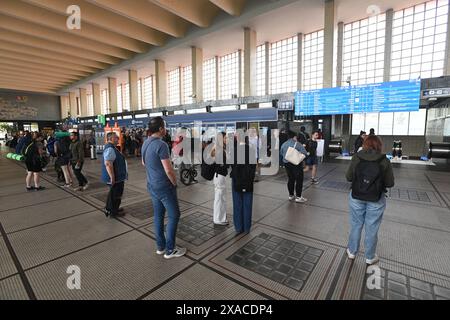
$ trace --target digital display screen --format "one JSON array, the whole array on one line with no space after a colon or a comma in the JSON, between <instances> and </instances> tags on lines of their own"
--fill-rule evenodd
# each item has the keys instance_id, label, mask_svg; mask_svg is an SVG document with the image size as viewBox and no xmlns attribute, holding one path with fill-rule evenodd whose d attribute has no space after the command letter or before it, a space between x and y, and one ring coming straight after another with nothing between
<instances>
[{"instance_id":1,"label":"digital display screen","mask_svg":"<svg viewBox=\"0 0 450 320\"><path fill-rule=\"evenodd\" d=\"M278 102L278 109L281 111L292 111L294 108L294 102L292 101L282 101Z\"/></svg>"},{"instance_id":2,"label":"digital display screen","mask_svg":"<svg viewBox=\"0 0 450 320\"><path fill-rule=\"evenodd\" d=\"M421 91L421 87L420 80L404 80L400 81L387 82L364 85L320 89L316 90L300 91L295 93L295 116L324 115L363 113L384 112L406 112L419 110Z\"/></svg>"}]
</instances>

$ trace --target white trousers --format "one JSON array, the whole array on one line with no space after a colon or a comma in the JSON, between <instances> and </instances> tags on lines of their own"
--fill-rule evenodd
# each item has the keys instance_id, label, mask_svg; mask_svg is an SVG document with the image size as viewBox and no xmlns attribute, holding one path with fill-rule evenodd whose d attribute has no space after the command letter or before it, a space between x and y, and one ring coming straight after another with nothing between
<instances>
[{"instance_id":1,"label":"white trousers","mask_svg":"<svg viewBox=\"0 0 450 320\"><path fill-rule=\"evenodd\" d=\"M215 175L214 179L215 193L214 206L214 210L213 217L214 223L224 223L227 221L226 208L226 177L221 175Z\"/></svg>"}]
</instances>

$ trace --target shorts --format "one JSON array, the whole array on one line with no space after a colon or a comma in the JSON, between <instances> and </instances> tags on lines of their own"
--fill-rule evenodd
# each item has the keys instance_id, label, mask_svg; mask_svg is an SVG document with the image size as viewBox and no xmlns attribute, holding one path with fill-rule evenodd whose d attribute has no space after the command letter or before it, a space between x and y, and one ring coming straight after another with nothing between
<instances>
[{"instance_id":1,"label":"shorts","mask_svg":"<svg viewBox=\"0 0 450 320\"><path fill-rule=\"evenodd\" d=\"M318 164L318 160L317 156L308 156L306 160L306 162L305 160L307 166L317 165Z\"/></svg>"},{"instance_id":2,"label":"shorts","mask_svg":"<svg viewBox=\"0 0 450 320\"><path fill-rule=\"evenodd\" d=\"M35 160L30 160L25 162L27 169L28 172L32 172L36 173L38 172L42 172L42 166L40 162Z\"/></svg>"}]
</instances>

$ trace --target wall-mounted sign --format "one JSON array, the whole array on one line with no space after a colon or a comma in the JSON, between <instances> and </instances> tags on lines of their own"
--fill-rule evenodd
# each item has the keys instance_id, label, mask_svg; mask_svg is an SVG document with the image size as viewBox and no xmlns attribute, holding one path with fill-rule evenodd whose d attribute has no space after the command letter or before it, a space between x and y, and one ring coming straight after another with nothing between
<instances>
[{"instance_id":1,"label":"wall-mounted sign","mask_svg":"<svg viewBox=\"0 0 450 320\"><path fill-rule=\"evenodd\" d=\"M422 91L422 96L423 98L440 97L449 97L450 95L450 88L436 88L434 89L426 89Z\"/></svg>"}]
</instances>

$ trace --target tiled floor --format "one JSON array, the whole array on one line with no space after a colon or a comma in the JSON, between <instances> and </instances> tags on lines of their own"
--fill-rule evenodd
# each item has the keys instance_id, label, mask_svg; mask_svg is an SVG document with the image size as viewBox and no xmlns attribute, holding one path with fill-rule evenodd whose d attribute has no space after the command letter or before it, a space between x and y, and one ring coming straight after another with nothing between
<instances>
[{"instance_id":1,"label":"tiled floor","mask_svg":"<svg viewBox=\"0 0 450 320\"><path fill-rule=\"evenodd\" d=\"M167 260L155 254L153 207L146 189L145 174L137 159L129 159L130 176L122 202L126 217L107 220L102 212L107 189L99 180L100 169L99 160L86 162L84 170L90 181L90 188L84 192L60 188L52 169L42 178L46 191L27 193L24 189L24 168L18 163L4 158L5 150L1 150L0 165L0 299L250 299L401 299L450 300L450 170L446 164L431 168L408 165L395 165L396 186L388 192L387 207L379 235L378 254L381 260L377 268L366 268L362 250L353 262L346 258L345 251L348 234L348 193L350 185L343 177L349 162L330 161L319 165L319 185L311 185L308 172L305 176L303 196L309 199L305 205L287 201L286 175L282 168L277 176L263 177L255 186L252 232L236 235L233 227L231 189L228 181L227 202L228 226L214 226L212 219L214 191L211 182L199 179L199 183L189 186L180 186L178 193L181 213L177 243L188 248L188 254L181 259ZM69 289L67 284L70 266L78 266L81 273L81 290Z\"/></svg>"}]
</instances>

